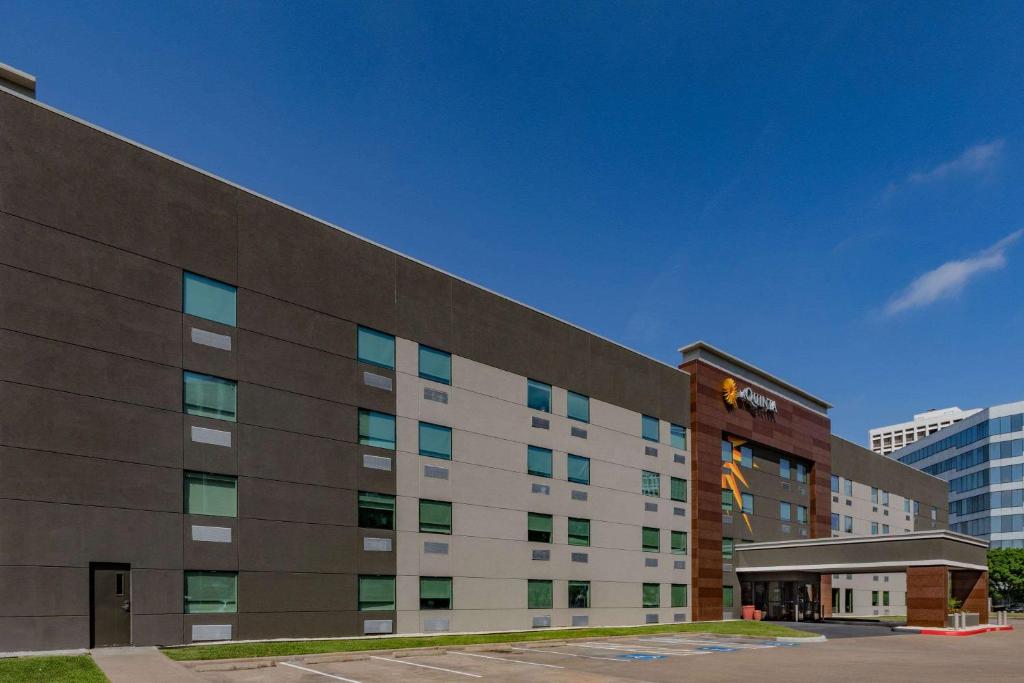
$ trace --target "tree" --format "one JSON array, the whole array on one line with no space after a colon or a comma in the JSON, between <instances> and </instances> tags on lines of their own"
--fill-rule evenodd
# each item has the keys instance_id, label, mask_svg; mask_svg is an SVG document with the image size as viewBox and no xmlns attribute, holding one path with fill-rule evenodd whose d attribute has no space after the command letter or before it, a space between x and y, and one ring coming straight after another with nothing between
<instances>
[{"instance_id":1,"label":"tree","mask_svg":"<svg viewBox=\"0 0 1024 683\"><path fill-rule=\"evenodd\" d=\"M994 599L1012 603L1024 601L1024 549L1016 548L1000 548L988 550L988 558L990 593Z\"/></svg>"}]
</instances>

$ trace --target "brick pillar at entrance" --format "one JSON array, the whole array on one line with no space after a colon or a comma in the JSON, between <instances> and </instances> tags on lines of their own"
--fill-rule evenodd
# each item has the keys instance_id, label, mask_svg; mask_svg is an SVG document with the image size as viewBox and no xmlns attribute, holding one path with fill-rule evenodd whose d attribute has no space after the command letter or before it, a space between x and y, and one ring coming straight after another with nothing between
<instances>
[{"instance_id":1,"label":"brick pillar at entrance","mask_svg":"<svg viewBox=\"0 0 1024 683\"><path fill-rule=\"evenodd\" d=\"M947 606L949 586L948 581L948 569L942 566L907 567L906 583L907 626L944 627L946 623Z\"/></svg>"},{"instance_id":2,"label":"brick pillar at entrance","mask_svg":"<svg viewBox=\"0 0 1024 683\"><path fill-rule=\"evenodd\" d=\"M822 574L820 577L820 592L819 597L821 609L821 618L832 618L832 574Z\"/></svg>"},{"instance_id":3,"label":"brick pillar at entrance","mask_svg":"<svg viewBox=\"0 0 1024 683\"><path fill-rule=\"evenodd\" d=\"M978 612L980 624L987 624L989 619L988 606L988 571L964 571L956 570L951 573L951 595L961 601L963 609L968 612Z\"/></svg>"}]
</instances>

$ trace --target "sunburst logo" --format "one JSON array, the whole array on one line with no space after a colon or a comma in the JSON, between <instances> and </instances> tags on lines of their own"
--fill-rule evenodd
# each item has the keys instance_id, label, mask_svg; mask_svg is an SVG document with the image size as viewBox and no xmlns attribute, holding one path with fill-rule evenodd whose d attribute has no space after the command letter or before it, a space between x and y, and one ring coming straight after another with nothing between
<instances>
[{"instance_id":1,"label":"sunburst logo","mask_svg":"<svg viewBox=\"0 0 1024 683\"><path fill-rule=\"evenodd\" d=\"M722 386L723 398L726 404L730 407L734 408L738 406L738 391L736 381L732 378L726 378L723 382Z\"/></svg>"},{"instance_id":2,"label":"sunburst logo","mask_svg":"<svg viewBox=\"0 0 1024 683\"><path fill-rule=\"evenodd\" d=\"M752 534L752 529L749 516L742 508L742 499L740 485L749 490L750 487L741 470L742 454L741 447L748 441L727 435L726 440L731 446L731 458L723 461L722 483L721 487L730 491L734 498L734 510L738 509L747 528ZM735 382L732 387L735 388Z\"/></svg>"}]
</instances>

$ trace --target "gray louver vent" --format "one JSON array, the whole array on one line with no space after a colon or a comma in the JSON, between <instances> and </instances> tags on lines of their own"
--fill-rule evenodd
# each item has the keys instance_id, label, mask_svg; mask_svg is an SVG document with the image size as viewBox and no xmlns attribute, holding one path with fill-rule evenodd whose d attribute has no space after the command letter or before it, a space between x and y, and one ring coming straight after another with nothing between
<instances>
[{"instance_id":1,"label":"gray louver vent","mask_svg":"<svg viewBox=\"0 0 1024 683\"><path fill-rule=\"evenodd\" d=\"M534 416L531 421L531 424L533 428L549 429L550 425L550 421L549 420Z\"/></svg>"},{"instance_id":2,"label":"gray louver vent","mask_svg":"<svg viewBox=\"0 0 1024 683\"><path fill-rule=\"evenodd\" d=\"M428 541L424 543L424 552L430 554L442 554L447 555L449 552L449 544L442 542L432 542Z\"/></svg>"},{"instance_id":3,"label":"gray louver vent","mask_svg":"<svg viewBox=\"0 0 1024 683\"><path fill-rule=\"evenodd\" d=\"M659 563L657 558L645 558L645 567L657 567Z\"/></svg>"},{"instance_id":4,"label":"gray louver vent","mask_svg":"<svg viewBox=\"0 0 1024 683\"><path fill-rule=\"evenodd\" d=\"M584 501L588 500L588 494L586 491L576 490L571 490L571 497L573 500Z\"/></svg>"},{"instance_id":5,"label":"gray louver vent","mask_svg":"<svg viewBox=\"0 0 1024 683\"><path fill-rule=\"evenodd\" d=\"M577 427L573 426L571 429L571 436L586 439L588 438L587 430Z\"/></svg>"},{"instance_id":6,"label":"gray louver vent","mask_svg":"<svg viewBox=\"0 0 1024 683\"><path fill-rule=\"evenodd\" d=\"M385 471L392 471L392 461L390 457L371 455L373 454L363 454L363 465L365 468Z\"/></svg>"},{"instance_id":7,"label":"gray louver vent","mask_svg":"<svg viewBox=\"0 0 1024 683\"><path fill-rule=\"evenodd\" d=\"M230 351L232 346L230 336L211 332L195 328L191 328L191 341L194 343L211 347L226 351Z\"/></svg>"},{"instance_id":8,"label":"gray louver vent","mask_svg":"<svg viewBox=\"0 0 1024 683\"><path fill-rule=\"evenodd\" d=\"M546 495L550 495L550 486L548 485L533 483L531 486L532 493L536 493Z\"/></svg>"},{"instance_id":9,"label":"gray louver vent","mask_svg":"<svg viewBox=\"0 0 1024 683\"><path fill-rule=\"evenodd\" d=\"M388 391L391 391L393 386L391 378L366 371L364 371L363 376L365 384L372 387Z\"/></svg>"},{"instance_id":10,"label":"gray louver vent","mask_svg":"<svg viewBox=\"0 0 1024 683\"><path fill-rule=\"evenodd\" d=\"M675 622L683 622L687 621L687 615L684 613L675 613L673 616Z\"/></svg>"},{"instance_id":11,"label":"gray louver vent","mask_svg":"<svg viewBox=\"0 0 1024 683\"><path fill-rule=\"evenodd\" d=\"M423 623L424 632L443 632L449 630L449 619L426 619Z\"/></svg>"},{"instance_id":12,"label":"gray louver vent","mask_svg":"<svg viewBox=\"0 0 1024 683\"><path fill-rule=\"evenodd\" d=\"M645 623L650 624L654 624L659 623L659 618L657 614L647 614L645 617Z\"/></svg>"},{"instance_id":13,"label":"gray louver vent","mask_svg":"<svg viewBox=\"0 0 1024 683\"><path fill-rule=\"evenodd\" d=\"M649 456L658 457L658 451L656 447L646 446L645 449L645 454Z\"/></svg>"},{"instance_id":14,"label":"gray louver vent","mask_svg":"<svg viewBox=\"0 0 1024 683\"><path fill-rule=\"evenodd\" d=\"M675 560L673 564L673 568L677 570L685 570L686 566L685 560Z\"/></svg>"},{"instance_id":15,"label":"gray louver vent","mask_svg":"<svg viewBox=\"0 0 1024 683\"><path fill-rule=\"evenodd\" d=\"M551 616L544 616L542 617L533 617L532 622L532 628L543 628L551 626Z\"/></svg>"},{"instance_id":16,"label":"gray louver vent","mask_svg":"<svg viewBox=\"0 0 1024 683\"><path fill-rule=\"evenodd\" d=\"M449 401L448 392L431 388L425 386L423 397L427 400L438 402L444 404L448 404Z\"/></svg>"},{"instance_id":17,"label":"gray louver vent","mask_svg":"<svg viewBox=\"0 0 1024 683\"><path fill-rule=\"evenodd\" d=\"M645 502L645 512L658 512L658 503Z\"/></svg>"},{"instance_id":18,"label":"gray louver vent","mask_svg":"<svg viewBox=\"0 0 1024 683\"><path fill-rule=\"evenodd\" d=\"M588 563L588 553L583 553L575 552L571 554L571 561L581 563Z\"/></svg>"},{"instance_id":19,"label":"gray louver vent","mask_svg":"<svg viewBox=\"0 0 1024 683\"><path fill-rule=\"evenodd\" d=\"M685 508L679 507L674 507L673 510L673 514L677 516L685 516L686 512Z\"/></svg>"},{"instance_id":20,"label":"gray louver vent","mask_svg":"<svg viewBox=\"0 0 1024 683\"><path fill-rule=\"evenodd\" d=\"M426 465L428 466L424 466L424 477L443 479L445 480L449 479L449 472L447 468Z\"/></svg>"},{"instance_id":21,"label":"gray louver vent","mask_svg":"<svg viewBox=\"0 0 1024 683\"><path fill-rule=\"evenodd\" d=\"M674 462L680 464L686 464L686 456L682 454L674 454L673 459Z\"/></svg>"},{"instance_id":22,"label":"gray louver vent","mask_svg":"<svg viewBox=\"0 0 1024 683\"><path fill-rule=\"evenodd\" d=\"M538 550L536 549L532 551L532 560L539 561L550 561L550 550Z\"/></svg>"},{"instance_id":23,"label":"gray louver vent","mask_svg":"<svg viewBox=\"0 0 1024 683\"><path fill-rule=\"evenodd\" d=\"M571 619L571 625L575 627L578 626L587 626L589 623L589 617L585 615L573 615Z\"/></svg>"}]
</instances>

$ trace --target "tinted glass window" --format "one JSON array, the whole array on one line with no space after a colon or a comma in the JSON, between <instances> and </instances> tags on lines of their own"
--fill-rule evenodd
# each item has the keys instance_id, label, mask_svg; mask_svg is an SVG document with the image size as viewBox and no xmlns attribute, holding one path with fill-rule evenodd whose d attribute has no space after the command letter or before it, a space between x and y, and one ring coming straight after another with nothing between
<instances>
[{"instance_id":1,"label":"tinted glass window","mask_svg":"<svg viewBox=\"0 0 1024 683\"><path fill-rule=\"evenodd\" d=\"M191 273L185 272L183 276L183 309L186 314L210 320L232 326L236 326L236 287Z\"/></svg>"},{"instance_id":2,"label":"tinted glass window","mask_svg":"<svg viewBox=\"0 0 1024 683\"><path fill-rule=\"evenodd\" d=\"M393 369L395 362L395 336L359 326L357 333L357 356L360 361L381 367Z\"/></svg>"},{"instance_id":3,"label":"tinted glass window","mask_svg":"<svg viewBox=\"0 0 1024 683\"><path fill-rule=\"evenodd\" d=\"M452 365L451 354L425 346L419 345L418 371L420 377L426 379L445 384L450 386L452 375L451 369Z\"/></svg>"}]
</instances>

